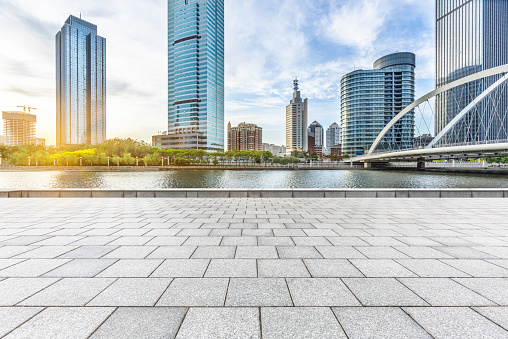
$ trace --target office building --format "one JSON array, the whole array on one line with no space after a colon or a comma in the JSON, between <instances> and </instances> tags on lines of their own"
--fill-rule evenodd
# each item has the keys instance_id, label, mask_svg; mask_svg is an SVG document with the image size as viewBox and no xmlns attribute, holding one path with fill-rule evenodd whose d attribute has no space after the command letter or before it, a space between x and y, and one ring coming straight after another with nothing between
<instances>
[{"instance_id":1,"label":"office building","mask_svg":"<svg viewBox=\"0 0 508 339\"><path fill-rule=\"evenodd\" d=\"M57 145L81 144L96 144L106 140L106 40L97 34L97 26L74 16L70 16L56 36L56 128L57 132L56 139Z\"/></svg>"},{"instance_id":2,"label":"office building","mask_svg":"<svg viewBox=\"0 0 508 339\"><path fill-rule=\"evenodd\" d=\"M340 126L335 121L334 123L330 125L326 132L326 152L327 154L331 154L331 148L342 144L342 131Z\"/></svg>"},{"instance_id":3,"label":"office building","mask_svg":"<svg viewBox=\"0 0 508 339\"><path fill-rule=\"evenodd\" d=\"M262 134L262 128L254 124L241 123L236 127L232 127L229 121L227 130L228 136L228 151L236 150L241 151L263 151Z\"/></svg>"},{"instance_id":4,"label":"office building","mask_svg":"<svg viewBox=\"0 0 508 339\"><path fill-rule=\"evenodd\" d=\"M322 125L316 121L315 121L308 126L309 141L308 145L309 149L309 155L315 152L319 155L317 156L322 156L323 152L324 144L324 130ZM310 137L311 133L314 139L314 151L310 152L311 145L311 141Z\"/></svg>"},{"instance_id":5,"label":"office building","mask_svg":"<svg viewBox=\"0 0 508 339\"><path fill-rule=\"evenodd\" d=\"M412 103L415 98L415 55L411 53L395 53L378 59L374 64L374 70L356 70L342 77L341 84L341 109L342 131L342 152L351 156L366 154L382 130L397 114ZM410 112L395 124L381 141L377 149L386 150L412 148L414 137L414 112Z\"/></svg>"},{"instance_id":6,"label":"office building","mask_svg":"<svg viewBox=\"0 0 508 339\"><path fill-rule=\"evenodd\" d=\"M4 138L4 144L10 146L17 146L36 145L36 115L25 112L17 111L2 111Z\"/></svg>"},{"instance_id":7,"label":"office building","mask_svg":"<svg viewBox=\"0 0 508 339\"><path fill-rule=\"evenodd\" d=\"M308 124L307 122L308 112L308 99L301 99L301 93L299 89L299 85L298 80L294 80L294 90L293 97L288 106L286 106L286 151L289 156L294 151L308 151L308 132L307 128Z\"/></svg>"},{"instance_id":8,"label":"office building","mask_svg":"<svg viewBox=\"0 0 508 339\"><path fill-rule=\"evenodd\" d=\"M508 63L508 0L436 0L436 89L471 74ZM503 92L498 92L498 100L485 100L477 105L471 112L467 114L457 126L442 139L442 144L454 144L468 142L479 142L489 140L507 139L508 121L506 117L508 106L508 93L505 88ZM460 86L437 96L435 106L435 133L438 134L446 125L478 96L502 76L499 75Z\"/></svg>"},{"instance_id":9,"label":"office building","mask_svg":"<svg viewBox=\"0 0 508 339\"><path fill-rule=\"evenodd\" d=\"M430 144L434 138L429 134L424 134L414 138L414 147L419 149L424 148Z\"/></svg>"},{"instance_id":10,"label":"office building","mask_svg":"<svg viewBox=\"0 0 508 339\"><path fill-rule=\"evenodd\" d=\"M4 144L4 145L6 144L6 140L5 136L1 135L0 136L0 144Z\"/></svg>"},{"instance_id":11,"label":"office building","mask_svg":"<svg viewBox=\"0 0 508 339\"><path fill-rule=\"evenodd\" d=\"M224 150L224 0L168 0L168 139L170 148L177 149L200 149L210 152Z\"/></svg>"}]
</instances>

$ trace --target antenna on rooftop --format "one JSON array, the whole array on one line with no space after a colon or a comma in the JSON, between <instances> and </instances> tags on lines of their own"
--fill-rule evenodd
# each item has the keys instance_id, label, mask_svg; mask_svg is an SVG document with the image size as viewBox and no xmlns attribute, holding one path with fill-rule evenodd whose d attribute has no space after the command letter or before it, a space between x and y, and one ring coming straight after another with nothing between
<instances>
[{"instance_id":1,"label":"antenna on rooftop","mask_svg":"<svg viewBox=\"0 0 508 339\"><path fill-rule=\"evenodd\" d=\"M294 83L294 90L295 92L299 91L299 82L297 78L296 78L293 83Z\"/></svg>"},{"instance_id":2,"label":"antenna on rooftop","mask_svg":"<svg viewBox=\"0 0 508 339\"><path fill-rule=\"evenodd\" d=\"M82 18L81 13L80 11L80 20Z\"/></svg>"}]
</instances>

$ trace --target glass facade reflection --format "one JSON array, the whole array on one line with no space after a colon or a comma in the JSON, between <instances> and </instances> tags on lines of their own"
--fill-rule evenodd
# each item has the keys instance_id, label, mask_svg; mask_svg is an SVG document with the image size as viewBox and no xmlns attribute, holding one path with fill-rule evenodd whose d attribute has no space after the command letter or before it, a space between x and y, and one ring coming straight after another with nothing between
<instances>
[{"instance_id":1,"label":"glass facade reflection","mask_svg":"<svg viewBox=\"0 0 508 339\"><path fill-rule=\"evenodd\" d=\"M361 155L366 153L382 130L397 114L412 103L415 99L415 67L416 56L412 53L396 53L381 58L375 62L373 70L357 70L343 76L341 82L341 108L342 130L342 152L351 155ZM412 148L414 139L414 111L402 117L381 141L380 148L390 149L401 148Z\"/></svg>"},{"instance_id":2,"label":"glass facade reflection","mask_svg":"<svg viewBox=\"0 0 508 339\"><path fill-rule=\"evenodd\" d=\"M508 63L508 0L436 0L436 88L440 87L468 75ZM508 104L508 93L501 93L497 103L486 100L464 118L462 122L443 138L442 144L452 144L503 139L507 139L508 121L505 117ZM496 76L482 81L471 82L436 96L436 110L435 133L439 133L448 123L479 95L501 76Z\"/></svg>"},{"instance_id":3,"label":"glass facade reflection","mask_svg":"<svg viewBox=\"0 0 508 339\"><path fill-rule=\"evenodd\" d=\"M58 145L79 144L95 144L106 140L106 39L97 35L97 26L74 16L70 16L66 21L60 32L56 36L56 58L57 132L56 141Z\"/></svg>"},{"instance_id":4,"label":"glass facade reflection","mask_svg":"<svg viewBox=\"0 0 508 339\"><path fill-rule=\"evenodd\" d=\"M169 143L168 147L176 149L202 149L211 152L224 149L224 0L168 0L168 133Z\"/></svg>"}]
</instances>

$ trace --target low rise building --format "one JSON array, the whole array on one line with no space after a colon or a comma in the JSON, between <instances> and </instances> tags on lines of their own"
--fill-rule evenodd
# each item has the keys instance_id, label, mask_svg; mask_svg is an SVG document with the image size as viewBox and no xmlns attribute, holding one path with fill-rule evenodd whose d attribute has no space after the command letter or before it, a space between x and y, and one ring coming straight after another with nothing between
<instances>
[{"instance_id":1,"label":"low rise building","mask_svg":"<svg viewBox=\"0 0 508 339\"><path fill-rule=\"evenodd\" d=\"M3 111L2 113L4 133L4 145L17 146L36 145L36 115L25 112L17 111Z\"/></svg>"},{"instance_id":2,"label":"low rise building","mask_svg":"<svg viewBox=\"0 0 508 339\"><path fill-rule=\"evenodd\" d=\"M262 128L254 124L246 123L241 123L236 127L232 127L230 121L228 124L228 151L234 150L245 151L263 151L262 142Z\"/></svg>"},{"instance_id":3,"label":"low rise building","mask_svg":"<svg viewBox=\"0 0 508 339\"><path fill-rule=\"evenodd\" d=\"M284 145L280 146L272 144L264 143L263 142L262 149L263 151L267 151L271 152L274 156L285 156L286 154L286 148Z\"/></svg>"}]
</instances>

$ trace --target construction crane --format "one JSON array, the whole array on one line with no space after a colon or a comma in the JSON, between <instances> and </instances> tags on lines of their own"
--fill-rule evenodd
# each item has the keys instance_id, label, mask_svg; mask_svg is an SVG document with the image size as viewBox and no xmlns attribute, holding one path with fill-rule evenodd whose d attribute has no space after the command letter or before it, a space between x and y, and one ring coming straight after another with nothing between
<instances>
[{"instance_id":1,"label":"construction crane","mask_svg":"<svg viewBox=\"0 0 508 339\"><path fill-rule=\"evenodd\" d=\"M21 106L16 106L19 108L23 108L23 112L26 113L28 109L28 113L30 113L31 110L35 110L38 108L30 107L29 105L27 106L28 105L25 105Z\"/></svg>"}]
</instances>

